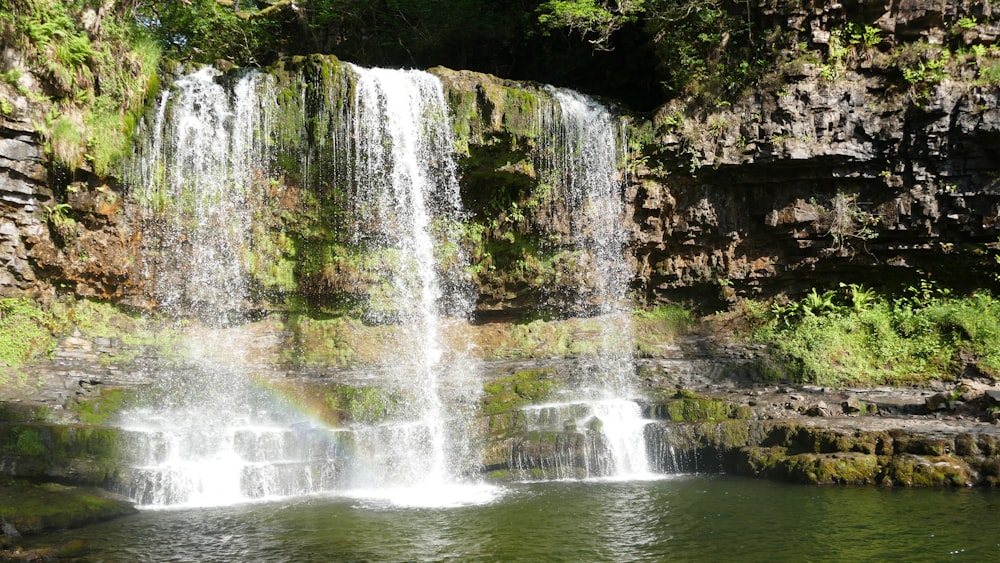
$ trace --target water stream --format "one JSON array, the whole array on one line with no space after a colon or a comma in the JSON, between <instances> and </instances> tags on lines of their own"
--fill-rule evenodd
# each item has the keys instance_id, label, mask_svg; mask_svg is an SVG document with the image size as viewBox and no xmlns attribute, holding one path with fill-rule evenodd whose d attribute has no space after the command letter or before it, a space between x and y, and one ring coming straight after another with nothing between
<instances>
[{"instance_id":1,"label":"water stream","mask_svg":"<svg viewBox=\"0 0 1000 563\"><path fill-rule=\"evenodd\" d=\"M441 334L441 322L446 313L467 319L473 303L460 291L444 293L442 278L461 270L465 263L459 260L449 269L439 264L435 248L446 245L458 248L456 231L447 227L456 224L462 214L453 156L454 140L442 86L438 78L425 72L353 67L356 79L351 128L354 143L353 200L358 216L355 240L379 249L387 258L376 265L374 274L389 285L385 315L406 328L395 348L403 353L397 364L408 371L404 391L412 403L406 420L355 429L359 455L374 454L366 472L351 484L368 489L411 490L404 496L423 495L431 502L479 463L464 443L462 413L452 410L453 401L445 402L443 379L447 380L450 392L473 398L478 390L470 359L445 349Z\"/></svg>"},{"instance_id":2,"label":"water stream","mask_svg":"<svg viewBox=\"0 0 1000 563\"><path fill-rule=\"evenodd\" d=\"M545 138L540 142L549 149L544 173L552 177L569 226L570 242L580 257L575 290L565 309L589 312L599 319L596 353L582 364L583 377L575 389L567 390L564 402L527 408L529 429L551 430L568 425L582 432L581 443L562 444L553 467L547 467L539 460L512 457L511 466L516 473L547 478L608 477L619 479L651 479L644 432L647 423L634 399L639 395L634 386L636 369L633 358L634 341L631 320L631 309L627 296L633 268L628 262L623 183L618 165L622 141L617 121L607 108L590 98L571 90L548 88L558 105L543 119ZM541 417L531 415L538 412L549 413Z\"/></svg>"}]
</instances>

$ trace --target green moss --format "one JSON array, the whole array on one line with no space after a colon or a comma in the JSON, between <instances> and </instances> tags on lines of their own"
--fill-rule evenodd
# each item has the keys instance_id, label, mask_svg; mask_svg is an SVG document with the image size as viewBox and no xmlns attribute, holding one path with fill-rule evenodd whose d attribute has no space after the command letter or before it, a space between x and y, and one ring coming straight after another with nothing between
<instances>
[{"instance_id":1,"label":"green moss","mask_svg":"<svg viewBox=\"0 0 1000 563\"><path fill-rule=\"evenodd\" d=\"M359 322L343 318L323 319L315 319L296 314L287 316L286 326L291 334L290 345L283 348L286 360L296 365L315 365L346 366L351 364L355 356L350 337Z\"/></svg>"},{"instance_id":2,"label":"green moss","mask_svg":"<svg viewBox=\"0 0 1000 563\"><path fill-rule=\"evenodd\" d=\"M131 398L132 392L122 388L101 389L100 394L94 399L80 399L72 404L72 408L77 414L81 422L88 424L100 425L108 422L114 418L123 408Z\"/></svg>"},{"instance_id":3,"label":"green moss","mask_svg":"<svg viewBox=\"0 0 1000 563\"><path fill-rule=\"evenodd\" d=\"M99 489L72 487L52 483L44 484L34 484L18 480L0 481L0 517L12 525L22 534L35 534L40 532L81 526L103 520L135 513L136 509L129 502L114 498Z\"/></svg>"},{"instance_id":4,"label":"green moss","mask_svg":"<svg viewBox=\"0 0 1000 563\"><path fill-rule=\"evenodd\" d=\"M706 399L680 399L666 404L667 412L672 421L716 421L730 418L731 406L728 402Z\"/></svg>"},{"instance_id":5,"label":"green moss","mask_svg":"<svg viewBox=\"0 0 1000 563\"><path fill-rule=\"evenodd\" d=\"M483 413L490 415L508 412L529 404L542 402L549 398L557 387L556 375L555 370L548 368L539 368L519 371L509 376L496 378L484 384L484 395L481 401L481 408Z\"/></svg>"},{"instance_id":6,"label":"green moss","mask_svg":"<svg viewBox=\"0 0 1000 563\"><path fill-rule=\"evenodd\" d=\"M750 427L748 423L742 420L727 420L718 422L717 431L718 445L721 450L729 450L747 446L750 442Z\"/></svg>"},{"instance_id":7,"label":"green moss","mask_svg":"<svg viewBox=\"0 0 1000 563\"><path fill-rule=\"evenodd\" d=\"M763 447L752 446L739 449L740 462L737 467L740 473L756 476L779 478L783 477L785 473L785 462L788 456L785 449L780 447Z\"/></svg>"},{"instance_id":8,"label":"green moss","mask_svg":"<svg viewBox=\"0 0 1000 563\"><path fill-rule=\"evenodd\" d=\"M132 362L144 348L154 348L163 359L174 358L183 347L178 346L181 334L177 326L167 322L161 317L147 313L143 314L107 302L88 300L70 300L54 303L51 308L52 324L58 336L70 335L76 330L82 338L102 338L114 341L118 351L112 354L102 353L98 358L104 365L126 365Z\"/></svg>"},{"instance_id":9,"label":"green moss","mask_svg":"<svg viewBox=\"0 0 1000 563\"><path fill-rule=\"evenodd\" d=\"M909 454L900 454L892 457L885 470L885 476L886 482L896 486L913 487L964 487L974 482L972 471L964 461L959 458L948 456L940 456L928 457Z\"/></svg>"},{"instance_id":10,"label":"green moss","mask_svg":"<svg viewBox=\"0 0 1000 563\"><path fill-rule=\"evenodd\" d=\"M31 359L52 350L56 343L50 328L54 321L52 315L46 312L35 302L26 298L0 298L0 361L9 366L19 366Z\"/></svg>"},{"instance_id":11,"label":"green moss","mask_svg":"<svg viewBox=\"0 0 1000 563\"><path fill-rule=\"evenodd\" d=\"M800 454L788 457L784 462L785 467L783 471L788 480L809 484L870 484L875 483L879 476L881 468L877 456L870 454L850 453L852 454Z\"/></svg>"},{"instance_id":12,"label":"green moss","mask_svg":"<svg viewBox=\"0 0 1000 563\"><path fill-rule=\"evenodd\" d=\"M13 430L16 438L13 444L9 444L5 448L7 452L16 456L39 456L46 453L46 447L41 434L37 429L30 427L17 427Z\"/></svg>"},{"instance_id":13,"label":"green moss","mask_svg":"<svg viewBox=\"0 0 1000 563\"><path fill-rule=\"evenodd\" d=\"M724 401L701 397L688 390L678 390L672 398L662 400L647 407L647 415L654 418L667 419L677 422L716 422L731 419L748 419L752 417L752 409Z\"/></svg>"},{"instance_id":14,"label":"green moss","mask_svg":"<svg viewBox=\"0 0 1000 563\"><path fill-rule=\"evenodd\" d=\"M406 398L399 394L388 390L372 387L358 387L341 385L332 390L327 392L326 401L329 408L341 414L342 420L368 424L380 422L398 415L407 402Z\"/></svg>"},{"instance_id":15,"label":"green moss","mask_svg":"<svg viewBox=\"0 0 1000 563\"><path fill-rule=\"evenodd\" d=\"M0 403L0 424L8 423L29 422L47 421L52 413L48 406L28 403Z\"/></svg>"}]
</instances>

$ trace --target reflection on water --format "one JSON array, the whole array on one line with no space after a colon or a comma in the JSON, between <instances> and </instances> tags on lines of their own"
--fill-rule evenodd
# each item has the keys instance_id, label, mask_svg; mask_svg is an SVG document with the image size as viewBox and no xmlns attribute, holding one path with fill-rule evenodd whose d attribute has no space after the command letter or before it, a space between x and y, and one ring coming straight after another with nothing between
<instances>
[{"instance_id":1,"label":"reflection on water","mask_svg":"<svg viewBox=\"0 0 1000 563\"><path fill-rule=\"evenodd\" d=\"M938 561L942 560L991 561L1000 557L1000 495L990 490L909 490L839 487L806 487L737 478L683 476L655 481L554 482L513 485L482 505L445 508L407 508L342 496L321 496L218 508L146 511L134 516L42 539L48 543L83 537L92 543L91 561L723 561Z\"/></svg>"}]
</instances>

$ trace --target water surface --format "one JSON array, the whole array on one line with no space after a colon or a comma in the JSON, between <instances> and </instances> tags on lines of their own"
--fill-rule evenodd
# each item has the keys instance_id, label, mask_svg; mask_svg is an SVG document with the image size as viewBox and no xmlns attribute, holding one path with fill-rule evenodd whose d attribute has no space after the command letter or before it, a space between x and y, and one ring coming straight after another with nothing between
<instances>
[{"instance_id":1,"label":"water surface","mask_svg":"<svg viewBox=\"0 0 1000 563\"><path fill-rule=\"evenodd\" d=\"M89 561L710 561L951 561L994 561L1000 559L1000 495L988 490L909 490L845 487L810 487L731 477L678 476L655 481L534 483L510 485L486 504L439 508L400 507L389 500L327 495L204 509L146 510L137 515L45 538L46 543L80 537L88 539L94 549Z\"/></svg>"}]
</instances>

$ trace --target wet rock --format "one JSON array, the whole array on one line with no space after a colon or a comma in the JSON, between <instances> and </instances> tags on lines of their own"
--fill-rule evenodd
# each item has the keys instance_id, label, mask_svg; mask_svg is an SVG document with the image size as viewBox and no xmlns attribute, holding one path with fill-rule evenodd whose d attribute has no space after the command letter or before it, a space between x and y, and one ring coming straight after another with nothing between
<instances>
[{"instance_id":1,"label":"wet rock","mask_svg":"<svg viewBox=\"0 0 1000 563\"><path fill-rule=\"evenodd\" d=\"M950 395L950 393L939 392L929 397L925 400L925 404L928 411L932 412L952 409L954 405Z\"/></svg>"},{"instance_id":2,"label":"wet rock","mask_svg":"<svg viewBox=\"0 0 1000 563\"><path fill-rule=\"evenodd\" d=\"M1000 389L987 389L984 393L991 403L995 405L1000 405Z\"/></svg>"},{"instance_id":3,"label":"wet rock","mask_svg":"<svg viewBox=\"0 0 1000 563\"><path fill-rule=\"evenodd\" d=\"M827 417L832 416L832 411L828 406L826 402L821 401L815 405L810 407L806 412L806 416L819 417Z\"/></svg>"},{"instance_id":4,"label":"wet rock","mask_svg":"<svg viewBox=\"0 0 1000 563\"><path fill-rule=\"evenodd\" d=\"M841 410L843 414L850 415L862 414L867 411L867 405L857 398L852 396L841 403Z\"/></svg>"}]
</instances>

